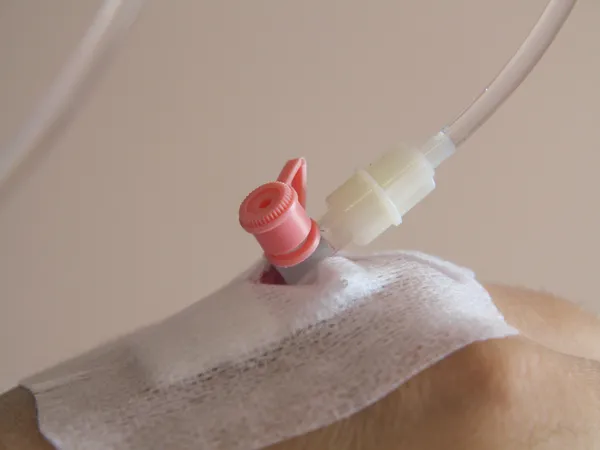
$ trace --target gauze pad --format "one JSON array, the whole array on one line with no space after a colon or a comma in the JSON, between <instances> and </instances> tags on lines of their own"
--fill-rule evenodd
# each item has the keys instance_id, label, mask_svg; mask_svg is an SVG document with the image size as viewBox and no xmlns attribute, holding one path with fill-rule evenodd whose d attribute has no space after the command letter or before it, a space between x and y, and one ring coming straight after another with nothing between
<instances>
[{"instance_id":1,"label":"gauze pad","mask_svg":"<svg viewBox=\"0 0 600 450\"><path fill-rule=\"evenodd\" d=\"M254 450L330 424L372 404L427 367L472 342L516 334L492 303L488 294L469 271L426 255L402 252L355 258L334 257L324 261L305 284L289 286L259 284L262 263L220 290L171 317L30 378L23 383L36 397L41 432L59 449Z\"/></svg>"}]
</instances>

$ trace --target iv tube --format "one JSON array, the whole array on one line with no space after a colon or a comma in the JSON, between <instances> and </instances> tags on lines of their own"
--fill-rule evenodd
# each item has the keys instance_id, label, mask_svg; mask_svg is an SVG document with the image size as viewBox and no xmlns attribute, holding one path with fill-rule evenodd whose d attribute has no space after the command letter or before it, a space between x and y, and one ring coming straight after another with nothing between
<instances>
[{"instance_id":1,"label":"iv tube","mask_svg":"<svg viewBox=\"0 0 600 450\"><path fill-rule=\"evenodd\" d=\"M571 12L576 0L550 0L540 18L526 39L515 54L492 82L474 102L447 127L443 131L453 142L456 147L463 143L469 137L484 123L524 80L535 66L552 42Z\"/></svg>"},{"instance_id":2,"label":"iv tube","mask_svg":"<svg viewBox=\"0 0 600 450\"><path fill-rule=\"evenodd\" d=\"M33 150L43 143L49 134L54 128L75 105L83 93L84 88L90 88L86 84L101 58L112 46L130 27L140 10L144 0L104 0L88 30L69 60L49 90L39 103L31 116L6 147L0 149L0 187Z\"/></svg>"}]
</instances>

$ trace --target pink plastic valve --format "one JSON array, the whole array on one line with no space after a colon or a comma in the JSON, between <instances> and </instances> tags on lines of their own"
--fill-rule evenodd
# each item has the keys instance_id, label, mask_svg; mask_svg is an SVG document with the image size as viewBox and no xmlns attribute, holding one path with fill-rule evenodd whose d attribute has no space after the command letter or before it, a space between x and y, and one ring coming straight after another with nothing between
<instances>
[{"instance_id":1,"label":"pink plastic valve","mask_svg":"<svg viewBox=\"0 0 600 450\"><path fill-rule=\"evenodd\" d=\"M261 246L267 259L275 266L286 268L300 264L312 255L318 247L320 240L320 232L317 223L308 216L305 209L306 201L306 162L304 158L297 158L287 162L276 181L265 184L252 191L245 199L240 206L239 213L239 221L244 230L253 235Z\"/></svg>"}]
</instances>

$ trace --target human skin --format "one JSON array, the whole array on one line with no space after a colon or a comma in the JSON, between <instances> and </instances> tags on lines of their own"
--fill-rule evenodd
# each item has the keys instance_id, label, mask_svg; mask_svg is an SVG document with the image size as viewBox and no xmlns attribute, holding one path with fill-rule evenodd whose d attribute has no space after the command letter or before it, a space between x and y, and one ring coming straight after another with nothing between
<instances>
[{"instance_id":1,"label":"human skin","mask_svg":"<svg viewBox=\"0 0 600 450\"><path fill-rule=\"evenodd\" d=\"M417 375L385 398L351 417L319 430L272 446L267 450L382 450L479 449L494 450L568 449L572 450L600 448L600 320L570 303L546 293L497 285L486 285L492 298L509 323L520 331L520 336L471 344ZM25 388L15 388L0 397L0 449L41 450L54 448L43 438L37 427L35 400Z\"/></svg>"}]
</instances>

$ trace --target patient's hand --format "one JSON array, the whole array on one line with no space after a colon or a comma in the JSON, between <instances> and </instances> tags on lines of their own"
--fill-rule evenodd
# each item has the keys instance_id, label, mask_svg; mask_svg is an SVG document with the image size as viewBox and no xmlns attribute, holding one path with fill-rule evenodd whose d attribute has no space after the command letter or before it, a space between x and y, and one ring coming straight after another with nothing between
<instances>
[{"instance_id":1,"label":"patient's hand","mask_svg":"<svg viewBox=\"0 0 600 450\"><path fill-rule=\"evenodd\" d=\"M379 402L348 419L307 435L273 446L270 450L352 450L497 449L579 449L600 448L600 320L555 297L525 290L494 286L487 287L508 322L520 330L523 336L473 344L447 358L421 373ZM34 450L51 448L40 436L35 423L35 405L31 396L23 389L17 389L0 397L0 449Z\"/></svg>"},{"instance_id":2,"label":"patient's hand","mask_svg":"<svg viewBox=\"0 0 600 450\"><path fill-rule=\"evenodd\" d=\"M519 329L523 336L472 344L418 375L381 401L348 419L318 431L275 446L269 450L375 449L379 450L470 449L502 450L537 449L583 449L600 448L600 320L555 297L530 291L496 286L487 286L493 299L510 324Z\"/></svg>"}]
</instances>

